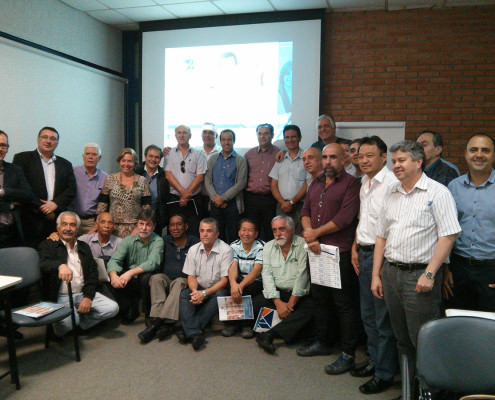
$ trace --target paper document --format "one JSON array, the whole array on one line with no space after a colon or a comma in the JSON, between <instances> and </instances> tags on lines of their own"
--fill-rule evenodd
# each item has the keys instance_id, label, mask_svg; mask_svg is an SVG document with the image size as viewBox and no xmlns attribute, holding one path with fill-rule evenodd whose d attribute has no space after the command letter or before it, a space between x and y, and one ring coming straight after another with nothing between
<instances>
[{"instance_id":1,"label":"paper document","mask_svg":"<svg viewBox=\"0 0 495 400\"><path fill-rule=\"evenodd\" d=\"M487 312L471 310L457 309L446 309L445 313L447 317L464 316L476 317L490 319L495 320L495 312Z\"/></svg>"},{"instance_id":2,"label":"paper document","mask_svg":"<svg viewBox=\"0 0 495 400\"><path fill-rule=\"evenodd\" d=\"M223 297L217 297L218 306L219 312L219 319L222 321L237 320L254 319L252 300L250 295L242 297L242 303L235 303L231 296Z\"/></svg>"},{"instance_id":3,"label":"paper document","mask_svg":"<svg viewBox=\"0 0 495 400\"><path fill-rule=\"evenodd\" d=\"M281 322L281 320L276 310L271 309L266 307L262 307L259 313L255 324L253 330L259 333L265 332L271 329Z\"/></svg>"},{"instance_id":4,"label":"paper document","mask_svg":"<svg viewBox=\"0 0 495 400\"><path fill-rule=\"evenodd\" d=\"M341 283L340 270L339 263L340 261L339 248L335 246L321 244L321 253L318 255L314 253L305 244L305 249L308 254L310 269L311 282L315 284L340 289L342 288Z\"/></svg>"},{"instance_id":5,"label":"paper document","mask_svg":"<svg viewBox=\"0 0 495 400\"><path fill-rule=\"evenodd\" d=\"M41 302L30 306L13 312L14 313L27 316L33 318L39 318L44 316L64 307L64 305L62 304L47 302Z\"/></svg>"}]
</instances>

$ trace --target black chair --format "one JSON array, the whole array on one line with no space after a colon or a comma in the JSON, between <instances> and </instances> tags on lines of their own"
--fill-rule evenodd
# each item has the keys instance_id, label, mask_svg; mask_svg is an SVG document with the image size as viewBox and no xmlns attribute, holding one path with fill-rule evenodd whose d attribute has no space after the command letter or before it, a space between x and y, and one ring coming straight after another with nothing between
<instances>
[{"instance_id":1,"label":"black chair","mask_svg":"<svg viewBox=\"0 0 495 400\"><path fill-rule=\"evenodd\" d=\"M16 289L21 289L36 283L40 281L40 273L38 253L32 248L28 247L16 247L0 249L0 274L2 275L23 277L23 281L14 288L14 294ZM79 340L76 327L74 307L72 296L72 290L70 282L67 285L70 304L43 317L39 318L31 318L14 312L27 306L20 307L12 310L12 321L15 325L23 327L33 327L46 326L45 347L49 347L50 336L52 335L52 324L71 316L76 361L80 362ZM17 373L17 365L15 365L12 378L12 382L16 384L18 390L20 385ZM11 349L9 343L9 352L14 351L15 354L15 349Z\"/></svg>"},{"instance_id":2,"label":"black chair","mask_svg":"<svg viewBox=\"0 0 495 400\"><path fill-rule=\"evenodd\" d=\"M418 335L417 356L417 375L420 391L426 391L430 392L443 391L472 394L477 393L488 393L484 395L471 395L463 397L463 399L495 399L495 345L495 320L481 318L458 316L431 321L422 326Z\"/></svg>"}]
</instances>

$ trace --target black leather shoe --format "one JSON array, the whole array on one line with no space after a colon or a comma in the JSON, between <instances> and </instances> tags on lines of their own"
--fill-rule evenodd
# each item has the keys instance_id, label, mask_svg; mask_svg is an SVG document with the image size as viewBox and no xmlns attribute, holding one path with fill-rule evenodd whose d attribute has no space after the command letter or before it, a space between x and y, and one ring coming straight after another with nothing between
<instances>
[{"instance_id":1,"label":"black leather shoe","mask_svg":"<svg viewBox=\"0 0 495 400\"><path fill-rule=\"evenodd\" d=\"M153 325L149 327L138 333L138 336L142 344L146 344L148 343L155 338L158 328L158 326L153 326Z\"/></svg>"},{"instance_id":2,"label":"black leather shoe","mask_svg":"<svg viewBox=\"0 0 495 400\"><path fill-rule=\"evenodd\" d=\"M159 328L156 333L156 335L159 341L163 341L164 340L174 332L174 327L168 324L165 324Z\"/></svg>"},{"instance_id":3,"label":"black leather shoe","mask_svg":"<svg viewBox=\"0 0 495 400\"><path fill-rule=\"evenodd\" d=\"M310 345L303 346L297 349L296 354L303 357L308 357L320 355L327 355L331 354L331 350L329 346L324 345L319 341L318 340L308 344Z\"/></svg>"},{"instance_id":4,"label":"black leather shoe","mask_svg":"<svg viewBox=\"0 0 495 400\"><path fill-rule=\"evenodd\" d=\"M351 370L350 374L355 377L366 377L373 376L375 372L375 369L373 365L369 364L368 364L363 368Z\"/></svg>"},{"instance_id":5,"label":"black leather shoe","mask_svg":"<svg viewBox=\"0 0 495 400\"><path fill-rule=\"evenodd\" d=\"M274 345L273 344L273 335L269 332L262 332L264 333L260 333L256 338L256 341L261 348L266 352L270 354L274 354L276 349Z\"/></svg>"},{"instance_id":6,"label":"black leather shoe","mask_svg":"<svg viewBox=\"0 0 495 400\"><path fill-rule=\"evenodd\" d=\"M373 378L362 385L359 388L360 391L365 394L373 394L380 393L387 389L393 385L393 379L391 380L386 381L374 376Z\"/></svg>"},{"instance_id":7,"label":"black leather shoe","mask_svg":"<svg viewBox=\"0 0 495 400\"><path fill-rule=\"evenodd\" d=\"M342 374L353 369L355 365L354 362L354 357L344 352L342 352L338 359L333 362L325 367L325 371L327 374L334 375Z\"/></svg>"},{"instance_id":8,"label":"black leather shoe","mask_svg":"<svg viewBox=\"0 0 495 400\"><path fill-rule=\"evenodd\" d=\"M179 343L183 344L187 344L189 341L189 340L186 336L184 331L182 330L184 329L180 329L175 332L177 333L175 333L179 341Z\"/></svg>"},{"instance_id":9,"label":"black leather shoe","mask_svg":"<svg viewBox=\"0 0 495 400\"><path fill-rule=\"evenodd\" d=\"M205 337L201 334L197 335L193 335L192 338L192 346L195 351L198 351L202 347L205 342Z\"/></svg>"}]
</instances>

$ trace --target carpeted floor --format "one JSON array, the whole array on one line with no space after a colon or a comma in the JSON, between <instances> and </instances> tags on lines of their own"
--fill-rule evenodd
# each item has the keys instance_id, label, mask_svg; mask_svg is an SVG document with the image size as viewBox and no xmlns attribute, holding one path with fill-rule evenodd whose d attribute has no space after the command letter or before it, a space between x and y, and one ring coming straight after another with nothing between
<instances>
[{"instance_id":1,"label":"carpeted floor","mask_svg":"<svg viewBox=\"0 0 495 400\"><path fill-rule=\"evenodd\" d=\"M258 348L254 339L246 340L239 337L225 338L218 332L209 331L207 347L196 353L191 346L179 344L175 336L163 342L153 341L146 345L141 345L136 335L144 326L142 318L130 326L119 325L116 320L108 321L92 330L91 334L81 337L81 348L82 362L74 362L73 343L70 336L61 343L52 343L49 349L44 349L44 329L21 329L25 339L17 342L17 350L22 390L16 391L8 376L0 381L0 399L58 400L155 399L227 400L260 399L280 400L301 399L359 399L388 400L400 394L400 384L381 394L366 396L360 393L357 387L369 378L355 378L347 374L339 376L329 376L324 373L324 365L334 360L338 355L337 351L330 356L303 358L297 356L295 352L296 346L280 345L275 356L268 355ZM8 366L6 338L0 337L0 375ZM358 355L358 361L363 360L364 356L361 351Z\"/></svg>"}]
</instances>

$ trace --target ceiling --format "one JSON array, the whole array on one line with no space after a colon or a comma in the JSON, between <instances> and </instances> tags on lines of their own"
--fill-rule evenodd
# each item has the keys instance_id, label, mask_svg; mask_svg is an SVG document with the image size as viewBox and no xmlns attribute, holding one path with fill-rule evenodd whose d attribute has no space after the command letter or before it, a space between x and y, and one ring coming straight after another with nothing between
<instances>
[{"instance_id":1,"label":"ceiling","mask_svg":"<svg viewBox=\"0 0 495 400\"><path fill-rule=\"evenodd\" d=\"M418 8L437 8L459 6L488 5L495 5L495 0L59 0L76 9L81 10L97 20L121 30L139 30L139 22L148 21L234 14L326 8L330 12L338 12L372 10L394 10Z\"/></svg>"}]
</instances>

